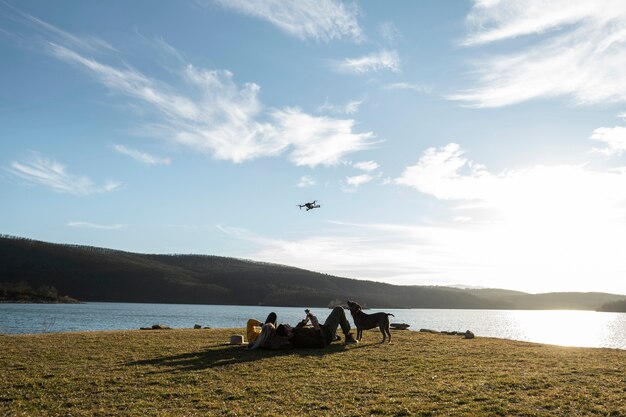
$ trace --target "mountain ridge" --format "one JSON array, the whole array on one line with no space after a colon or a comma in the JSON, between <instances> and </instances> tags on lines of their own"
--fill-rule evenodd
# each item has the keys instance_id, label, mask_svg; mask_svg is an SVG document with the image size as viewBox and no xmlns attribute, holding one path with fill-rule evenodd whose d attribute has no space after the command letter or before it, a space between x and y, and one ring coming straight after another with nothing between
<instances>
[{"instance_id":1,"label":"mountain ridge","mask_svg":"<svg viewBox=\"0 0 626 417\"><path fill-rule=\"evenodd\" d=\"M558 293L530 294L519 291L495 289L466 289L432 286L402 286L330 275L285 265L212 255L154 254L143 254L99 247L52 243L0 234L0 282L26 282L34 286L46 285L55 287L60 293L85 301L264 305L287 306L326 306L330 303L352 298L369 307L392 308L457 308L480 309L577 309L594 310L606 303L626 299L626 295L602 293Z\"/></svg>"}]
</instances>

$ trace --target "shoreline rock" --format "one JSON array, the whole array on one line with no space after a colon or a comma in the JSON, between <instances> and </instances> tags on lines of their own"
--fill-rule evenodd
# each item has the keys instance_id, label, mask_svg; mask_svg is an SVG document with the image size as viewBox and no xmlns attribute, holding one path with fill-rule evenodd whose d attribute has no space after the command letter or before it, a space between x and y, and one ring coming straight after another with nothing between
<instances>
[{"instance_id":1,"label":"shoreline rock","mask_svg":"<svg viewBox=\"0 0 626 417\"><path fill-rule=\"evenodd\" d=\"M171 330L171 327L168 326L163 324L155 324L150 327L140 327L140 330Z\"/></svg>"}]
</instances>

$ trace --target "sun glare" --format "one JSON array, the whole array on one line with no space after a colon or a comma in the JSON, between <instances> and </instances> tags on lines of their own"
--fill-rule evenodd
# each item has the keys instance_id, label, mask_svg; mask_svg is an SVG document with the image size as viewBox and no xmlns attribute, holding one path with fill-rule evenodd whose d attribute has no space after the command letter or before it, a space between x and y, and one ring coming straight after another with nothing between
<instances>
[{"instance_id":1,"label":"sun glare","mask_svg":"<svg viewBox=\"0 0 626 417\"><path fill-rule=\"evenodd\" d=\"M614 315L599 313L592 315L584 311L563 311L521 311L510 312L522 331L524 339L542 343L553 344L565 346L578 346L582 347L603 346L607 338L612 335L606 331L611 328L610 323L616 319Z\"/></svg>"},{"instance_id":2,"label":"sun glare","mask_svg":"<svg viewBox=\"0 0 626 417\"><path fill-rule=\"evenodd\" d=\"M465 240L454 244L459 255L469 264L474 260L482 263L478 269L496 278L493 284L498 285L497 274L517 278L516 287L530 291L556 291L564 288L585 290L598 275L609 279L623 273L626 269L617 251L620 246L619 242L625 231L623 217L619 209L619 195L611 192L612 180L611 174L597 174L580 167L542 167L501 179L497 187L492 186L486 201L491 216L478 224L465 229L469 232Z\"/></svg>"}]
</instances>

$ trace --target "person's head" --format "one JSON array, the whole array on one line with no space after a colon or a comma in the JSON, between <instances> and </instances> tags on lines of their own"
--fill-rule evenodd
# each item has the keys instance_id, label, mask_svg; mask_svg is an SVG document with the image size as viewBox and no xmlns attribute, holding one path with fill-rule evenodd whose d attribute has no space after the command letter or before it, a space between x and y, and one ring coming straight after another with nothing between
<instances>
[{"instance_id":1,"label":"person's head","mask_svg":"<svg viewBox=\"0 0 626 417\"><path fill-rule=\"evenodd\" d=\"M276 325L277 319L277 315L275 312L271 312L267 317L265 323L270 323L274 325Z\"/></svg>"}]
</instances>

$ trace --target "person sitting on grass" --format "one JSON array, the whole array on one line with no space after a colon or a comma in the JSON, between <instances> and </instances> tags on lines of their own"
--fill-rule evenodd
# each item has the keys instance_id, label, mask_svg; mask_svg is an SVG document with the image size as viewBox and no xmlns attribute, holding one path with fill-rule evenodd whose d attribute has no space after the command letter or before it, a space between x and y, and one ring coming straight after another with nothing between
<instances>
[{"instance_id":1,"label":"person sitting on grass","mask_svg":"<svg viewBox=\"0 0 626 417\"><path fill-rule=\"evenodd\" d=\"M277 317L275 313L271 312L262 328L261 332L253 343L248 346L252 349L264 348L271 349L276 349L289 347L300 348L324 348L340 338L337 334L337 330L340 326L345 338L345 344L350 344L357 343L350 331L350 325L346 317L342 307L335 307L323 324L319 324L318 319L306 309L306 317L294 327L284 324L276 326ZM250 320L247 327L250 328ZM311 326L307 326L310 320Z\"/></svg>"}]
</instances>

